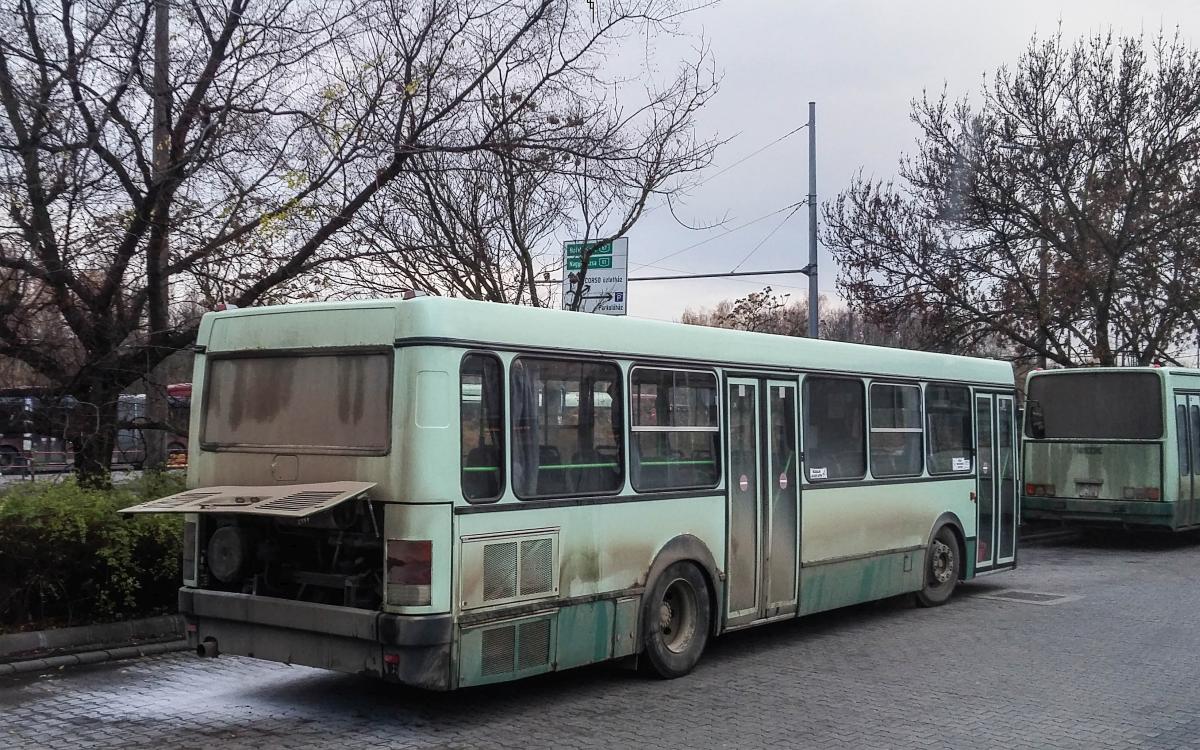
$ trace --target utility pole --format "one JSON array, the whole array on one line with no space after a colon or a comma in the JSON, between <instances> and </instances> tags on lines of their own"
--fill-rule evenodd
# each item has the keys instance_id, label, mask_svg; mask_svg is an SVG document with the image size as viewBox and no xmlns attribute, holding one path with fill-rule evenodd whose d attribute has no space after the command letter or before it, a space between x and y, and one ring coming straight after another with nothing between
<instances>
[{"instance_id":1,"label":"utility pole","mask_svg":"<svg viewBox=\"0 0 1200 750\"><path fill-rule=\"evenodd\" d=\"M155 184L160 188L165 179L169 163L171 94L169 76L170 55L169 14L169 0L155 0L154 73L153 175ZM149 431L141 430L146 452L144 464L149 469L162 469L166 463L166 435L163 428L168 420L168 408L165 384L155 382L148 372L146 382L146 417L153 425ZM157 288L157 304L154 295L150 295L147 314L151 337L157 336L156 326L166 326L169 318L169 282L167 271L169 260L169 214L163 201L164 210L155 216L161 224L162 240L156 256L146 259L157 267L154 277Z\"/></svg>"},{"instance_id":2,"label":"utility pole","mask_svg":"<svg viewBox=\"0 0 1200 750\"><path fill-rule=\"evenodd\" d=\"M808 329L809 337L814 339L819 338L819 308L817 238L816 136L816 127L815 102L810 101L808 105L809 111L808 127L809 145L809 188L807 200L809 211L809 262L806 273L809 281L809 295L808 300L809 324Z\"/></svg>"}]
</instances>

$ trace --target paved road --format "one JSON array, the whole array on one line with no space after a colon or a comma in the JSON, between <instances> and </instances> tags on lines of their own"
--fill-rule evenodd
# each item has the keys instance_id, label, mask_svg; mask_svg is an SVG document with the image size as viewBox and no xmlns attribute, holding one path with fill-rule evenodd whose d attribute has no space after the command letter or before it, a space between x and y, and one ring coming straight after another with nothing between
<instances>
[{"instance_id":1,"label":"paved road","mask_svg":"<svg viewBox=\"0 0 1200 750\"><path fill-rule=\"evenodd\" d=\"M947 607L924 611L893 600L717 639L694 675L671 682L655 681L604 665L507 685L448 694L424 694L354 677L229 657L203 662L186 653L0 680L0 747L9 748L410 748L668 748L691 747L1003 748L1200 747L1200 541L1108 540L1065 542L1025 548L1020 570L966 585ZM1069 596L1055 604L1021 603L990 598L1008 589Z\"/></svg>"}]
</instances>

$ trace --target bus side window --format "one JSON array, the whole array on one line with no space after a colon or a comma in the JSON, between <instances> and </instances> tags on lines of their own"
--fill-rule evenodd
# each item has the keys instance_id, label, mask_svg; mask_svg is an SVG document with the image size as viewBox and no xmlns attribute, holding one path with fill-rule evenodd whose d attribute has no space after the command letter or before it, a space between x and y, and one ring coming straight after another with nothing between
<instances>
[{"instance_id":1,"label":"bus side window","mask_svg":"<svg viewBox=\"0 0 1200 750\"><path fill-rule=\"evenodd\" d=\"M712 372L683 371L635 367L631 375L631 482L636 491L714 487L720 476L719 452L719 424L716 377Z\"/></svg>"},{"instance_id":2,"label":"bus side window","mask_svg":"<svg viewBox=\"0 0 1200 750\"><path fill-rule=\"evenodd\" d=\"M973 440L971 424L970 390L965 387L931 384L926 387L925 396L926 422L928 434L929 474L968 473L972 469Z\"/></svg>"},{"instance_id":3,"label":"bus side window","mask_svg":"<svg viewBox=\"0 0 1200 750\"><path fill-rule=\"evenodd\" d=\"M923 468L923 434L921 412L921 392L918 386L908 386L876 383L871 385L871 468L873 477L919 476Z\"/></svg>"},{"instance_id":4,"label":"bus side window","mask_svg":"<svg viewBox=\"0 0 1200 750\"><path fill-rule=\"evenodd\" d=\"M865 405L865 390L862 381L843 378L807 377L804 382L803 392L805 423L804 446L807 475L810 481L862 478L866 474Z\"/></svg>"},{"instance_id":5,"label":"bus side window","mask_svg":"<svg viewBox=\"0 0 1200 750\"><path fill-rule=\"evenodd\" d=\"M503 408L503 371L499 360L495 356L480 354L468 354L463 360L460 379L461 471L462 494L469 501L496 500L503 492L504 479Z\"/></svg>"},{"instance_id":6,"label":"bus side window","mask_svg":"<svg viewBox=\"0 0 1200 750\"><path fill-rule=\"evenodd\" d=\"M512 448L512 478L514 491L520 499L537 499L557 496L618 492L623 485L623 413L620 369L614 364L518 357L511 369Z\"/></svg>"}]
</instances>

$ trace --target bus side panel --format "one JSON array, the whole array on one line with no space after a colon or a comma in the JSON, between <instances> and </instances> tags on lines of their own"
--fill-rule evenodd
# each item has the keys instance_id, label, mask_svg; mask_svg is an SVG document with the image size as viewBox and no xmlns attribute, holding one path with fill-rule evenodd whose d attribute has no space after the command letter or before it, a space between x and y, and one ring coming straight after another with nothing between
<instances>
[{"instance_id":1,"label":"bus side panel","mask_svg":"<svg viewBox=\"0 0 1200 750\"><path fill-rule=\"evenodd\" d=\"M505 511L465 512L457 517L458 572L456 604L460 614L457 643L458 685L484 684L592 663L631 652L630 619L636 624L639 597L647 584L646 576L660 550L679 535L692 535L706 545L720 571L724 568L724 497L718 496L622 502L563 508L539 508L531 501ZM539 593L538 551L543 543L553 550L551 575L554 585ZM721 581L712 581L715 591L720 591ZM715 600L711 605L714 614L719 611Z\"/></svg>"},{"instance_id":2,"label":"bus side panel","mask_svg":"<svg viewBox=\"0 0 1200 750\"><path fill-rule=\"evenodd\" d=\"M974 478L906 484L823 488L818 485L806 485L802 503L801 552L801 614L808 614L921 589L926 553L934 523L945 513L953 513L962 525L968 549L975 536L975 507L971 500Z\"/></svg>"}]
</instances>

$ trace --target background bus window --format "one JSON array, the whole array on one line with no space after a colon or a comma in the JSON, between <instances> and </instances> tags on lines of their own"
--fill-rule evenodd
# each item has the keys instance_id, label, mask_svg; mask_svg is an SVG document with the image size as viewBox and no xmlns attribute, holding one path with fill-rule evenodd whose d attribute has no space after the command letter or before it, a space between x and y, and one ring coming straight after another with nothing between
<instances>
[{"instance_id":1,"label":"background bus window","mask_svg":"<svg viewBox=\"0 0 1200 750\"><path fill-rule=\"evenodd\" d=\"M916 386L905 386L874 383L871 387L871 436L870 447L872 476L880 477L915 476L921 474L923 463L923 445L920 388Z\"/></svg>"},{"instance_id":2,"label":"background bus window","mask_svg":"<svg viewBox=\"0 0 1200 750\"><path fill-rule=\"evenodd\" d=\"M716 377L712 373L635 368L631 377L632 422L631 429L631 479L634 489L640 491L693 488L715 486L719 479L719 425Z\"/></svg>"},{"instance_id":3,"label":"background bus window","mask_svg":"<svg viewBox=\"0 0 1200 750\"><path fill-rule=\"evenodd\" d=\"M1032 435L1026 430L1028 437L1054 439L1157 439L1163 436L1162 382L1157 374L1141 372L1101 373L1072 372L1032 377L1029 382L1028 401L1039 402L1044 416L1045 435Z\"/></svg>"},{"instance_id":4,"label":"background bus window","mask_svg":"<svg viewBox=\"0 0 1200 750\"><path fill-rule=\"evenodd\" d=\"M925 389L926 422L929 438L929 473L934 474L961 472L966 473L972 471L972 435L970 401L970 392L966 387L930 384Z\"/></svg>"},{"instance_id":5,"label":"background bus window","mask_svg":"<svg viewBox=\"0 0 1200 750\"><path fill-rule=\"evenodd\" d=\"M464 358L461 371L460 399L461 449L461 481L464 498L471 501L496 499L502 494L504 454L503 443L503 407L502 368L498 359L490 355L470 354Z\"/></svg>"},{"instance_id":6,"label":"background bus window","mask_svg":"<svg viewBox=\"0 0 1200 750\"><path fill-rule=\"evenodd\" d=\"M517 358L511 369L512 453L512 480L515 493L523 499L619 491L624 483L620 442L623 434L619 368L611 364L526 358Z\"/></svg>"},{"instance_id":7,"label":"background bus window","mask_svg":"<svg viewBox=\"0 0 1200 750\"><path fill-rule=\"evenodd\" d=\"M865 394L863 384L858 380L811 377L804 380L804 404L805 424L804 445L807 476L810 481L861 478L866 472L865 415Z\"/></svg>"}]
</instances>

